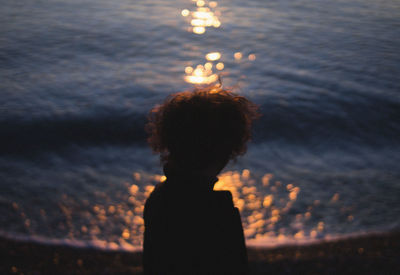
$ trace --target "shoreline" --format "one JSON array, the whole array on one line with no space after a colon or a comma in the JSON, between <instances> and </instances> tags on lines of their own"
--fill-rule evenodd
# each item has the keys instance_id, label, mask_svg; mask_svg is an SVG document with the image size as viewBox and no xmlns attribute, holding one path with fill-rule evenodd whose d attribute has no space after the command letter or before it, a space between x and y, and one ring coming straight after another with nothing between
<instances>
[{"instance_id":1,"label":"shoreline","mask_svg":"<svg viewBox=\"0 0 400 275\"><path fill-rule=\"evenodd\" d=\"M247 246L250 274L354 274L358 273L367 274L400 274L400 231L385 233L376 233L343 239L325 241L303 245L288 245L271 248ZM103 250L87 247L74 247L65 245L43 244L18 240L13 240L0 237L0 247L2 263L0 269L0 274L112 274L143 274L142 263L142 251L121 251Z\"/></svg>"}]
</instances>

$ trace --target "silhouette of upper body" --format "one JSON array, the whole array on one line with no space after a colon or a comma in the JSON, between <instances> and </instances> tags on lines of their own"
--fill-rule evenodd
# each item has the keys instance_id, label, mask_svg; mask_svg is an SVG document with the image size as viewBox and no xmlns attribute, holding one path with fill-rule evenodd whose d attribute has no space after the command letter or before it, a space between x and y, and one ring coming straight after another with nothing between
<instances>
[{"instance_id":1,"label":"silhouette of upper body","mask_svg":"<svg viewBox=\"0 0 400 275\"><path fill-rule=\"evenodd\" d=\"M146 229L144 239L144 266L146 274L224 274L228 273L245 274L247 269L247 258L242 226L238 209L233 206L232 197L230 191L213 191L213 186L218 178L210 178L189 174L176 175L170 172L166 172L167 178L165 182L158 184L146 202L144 216Z\"/></svg>"},{"instance_id":2,"label":"silhouette of upper body","mask_svg":"<svg viewBox=\"0 0 400 275\"><path fill-rule=\"evenodd\" d=\"M166 181L157 185L147 200L144 209L145 228L143 250L143 261L145 274L247 274L247 256L242 226L239 211L234 207L231 193L227 191L214 191L213 187L217 180L217 176L230 160L236 156L245 152L245 145L250 136L250 123L256 116L256 107L244 98L224 91L206 91L186 92L175 95L152 111L149 120L150 144L155 151L161 153Z\"/></svg>"}]
</instances>

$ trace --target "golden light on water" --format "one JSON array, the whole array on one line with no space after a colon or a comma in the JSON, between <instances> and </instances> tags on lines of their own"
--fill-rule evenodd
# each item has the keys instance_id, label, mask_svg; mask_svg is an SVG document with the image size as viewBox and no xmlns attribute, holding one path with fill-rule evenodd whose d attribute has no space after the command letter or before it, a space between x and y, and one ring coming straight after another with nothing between
<instances>
[{"instance_id":1,"label":"golden light on water","mask_svg":"<svg viewBox=\"0 0 400 275\"><path fill-rule=\"evenodd\" d=\"M196 3L197 6L199 7L203 7L205 4L206 3L202 0L198 0Z\"/></svg>"},{"instance_id":2,"label":"golden light on water","mask_svg":"<svg viewBox=\"0 0 400 275\"><path fill-rule=\"evenodd\" d=\"M125 228L122 234L122 237L125 239L129 239L130 235L129 231L126 229Z\"/></svg>"},{"instance_id":3,"label":"golden light on water","mask_svg":"<svg viewBox=\"0 0 400 275\"><path fill-rule=\"evenodd\" d=\"M300 239L304 238L304 232L305 231L301 230L295 234L294 237L296 239Z\"/></svg>"},{"instance_id":4,"label":"golden light on water","mask_svg":"<svg viewBox=\"0 0 400 275\"><path fill-rule=\"evenodd\" d=\"M196 76L202 76L207 74L207 72L204 67L205 66L199 65L198 65L194 71L193 74Z\"/></svg>"},{"instance_id":5,"label":"golden light on water","mask_svg":"<svg viewBox=\"0 0 400 275\"><path fill-rule=\"evenodd\" d=\"M206 28L209 27L219 28L222 25L218 18L220 14L219 12L214 12L210 9L214 9L218 5L215 1L208 3L209 8L204 0L193 1L196 2L196 10L192 11L192 12L187 9L181 10L181 15L185 17L191 16L190 25L193 27L188 30L196 34L203 34L206 32Z\"/></svg>"},{"instance_id":6,"label":"golden light on water","mask_svg":"<svg viewBox=\"0 0 400 275\"><path fill-rule=\"evenodd\" d=\"M256 55L254 54L249 54L248 58L250 61L254 61L256 59Z\"/></svg>"},{"instance_id":7,"label":"golden light on water","mask_svg":"<svg viewBox=\"0 0 400 275\"><path fill-rule=\"evenodd\" d=\"M200 64L194 68L189 66L185 68L185 73L184 80L189 83L198 85L203 84L211 84L219 80L219 76L212 71L214 66L213 61L217 60L221 58L221 54L218 52L211 52L207 54L206 53L205 57L207 61L204 65ZM223 63L219 62L216 66L216 70L223 70Z\"/></svg>"},{"instance_id":8,"label":"golden light on water","mask_svg":"<svg viewBox=\"0 0 400 275\"><path fill-rule=\"evenodd\" d=\"M310 237L315 238L316 238L318 234L317 230L312 230L310 233Z\"/></svg>"},{"instance_id":9,"label":"golden light on water","mask_svg":"<svg viewBox=\"0 0 400 275\"><path fill-rule=\"evenodd\" d=\"M271 240L271 239L284 241L292 239L297 240L301 240L309 238L316 238L325 231L325 223L322 221L317 222L314 227L309 230L304 229L304 224L312 218L311 212L315 204L308 206L307 211L295 215L292 224L297 230L293 234L288 233L293 229L282 227L277 225L287 218L290 212L301 191L299 187L292 183L285 185L278 181L272 181L274 175L267 173L261 177L260 184L256 184L249 169L245 169L240 173L235 171L223 173L216 184L214 190L230 190L233 196L233 200L235 205L240 211L242 215L244 231L246 238L251 240L266 239Z\"/></svg>"},{"instance_id":10,"label":"golden light on water","mask_svg":"<svg viewBox=\"0 0 400 275\"><path fill-rule=\"evenodd\" d=\"M187 9L185 9L181 11L181 15L185 17L189 15L190 13L191 12Z\"/></svg>"},{"instance_id":11,"label":"golden light on water","mask_svg":"<svg viewBox=\"0 0 400 275\"><path fill-rule=\"evenodd\" d=\"M217 63L215 67L216 67L217 70L223 70L224 68L224 63L220 62L218 63Z\"/></svg>"},{"instance_id":12,"label":"golden light on water","mask_svg":"<svg viewBox=\"0 0 400 275\"><path fill-rule=\"evenodd\" d=\"M297 202L302 195L301 188L294 182L290 183L278 180L271 173L259 174L249 169L244 169L240 171L228 171L221 174L214 188L216 190L229 190L232 194L234 205L240 210L244 231L247 241L256 243L268 239L268 242L284 242L288 240L305 240L326 237L330 227L329 220L321 220L319 207L338 207L348 223L358 221L356 216L340 204L342 199L339 193L332 194L325 200L308 199ZM155 185L166 180L164 175L151 174L140 171L132 173L132 177L129 182L122 183L125 189L115 199L105 192L98 191L95 195L102 199L100 204L94 204L89 201L74 201L75 199L66 195L62 197L59 205L62 217L56 225L58 229L65 230L70 237L104 242L109 247L137 248L141 246L144 229L143 213L145 201L154 189ZM29 216L23 208L14 202L11 208L23 219L22 223L28 231L36 224L34 218ZM192 68L193 77L211 77L202 75L210 67L206 63ZM45 219L49 212L41 209L40 216ZM81 221L77 226L73 221L73 215L81 215L76 217ZM79 206L80 212L74 212ZM107 242L103 241L105 237Z\"/></svg>"},{"instance_id":13,"label":"golden light on water","mask_svg":"<svg viewBox=\"0 0 400 275\"><path fill-rule=\"evenodd\" d=\"M137 172L135 172L134 174L133 172L133 176L135 179L136 180L140 181L141 178L141 174Z\"/></svg>"},{"instance_id":14,"label":"golden light on water","mask_svg":"<svg viewBox=\"0 0 400 275\"><path fill-rule=\"evenodd\" d=\"M130 194L134 195L138 192L139 188L137 185L134 184L130 187L129 192L130 190Z\"/></svg>"},{"instance_id":15,"label":"golden light on water","mask_svg":"<svg viewBox=\"0 0 400 275\"><path fill-rule=\"evenodd\" d=\"M197 34L201 34L205 33L205 28L203 27L195 27L191 30L193 30L193 33Z\"/></svg>"},{"instance_id":16,"label":"golden light on water","mask_svg":"<svg viewBox=\"0 0 400 275\"><path fill-rule=\"evenodd\" d=\"M212 2L209 2L209 6L212 8L213 8L217 7L218 3L214 1L210 1Z\"/></svg>"},{"instance_id":17,"label":"golden light on water","mask_svg":"<svg viewBox=\"0 0 400 275\"><path fill-rule=\"evenodd\" d=\"M320 233L321 232L324 230L324 221L323 223L322 221L318 223L317 229Z\"/></svg>"},{"instance_id":18,"label":"golden light on water","mask_svg":"<svg viewBox=\"0 0 400 275\"><path fill-rule=\"evenodd\" d=\"M221 54L218 52L211 52L207 54L205 55L207 56L205 56L208 61L215 61L220 59L221 58Z\"/></svg>"},{"instance_id":19,"label":"golden light on water","mask_svg":"<svg viewBox=\"0 0 400 275\"><path fill-rule=\"evenodd\" d=\"M205 34L209 27L218 28L222 25L219 19L221 16L221 12L217 7L219 6L217 1L192 0L195 5L192 10L187 9L183 9L181 13L183 17L187 17L186 21L191 25L187 27L188 31L198 35ZM189 83L197 85L206 84L211 84L217 81L222 85L222 76L226 76L230 73L216 73L225 69L225 65L223 62L213 63L215 61L219 61L221 57L221 52L211 52L205 55L207 62L202 70L189 67L184 68L185 73L184 80ZM253 52L245 55L242 52L236 51L233 56L234 60L237 60L237 65L241 59L252 61L256 60L256 56ZM297 193L292 193L290 198L294 199ZM224 62L228 62L226 59Z\"/></svg>"},{"instance_id":20,"label":"golden light on water","mask_svg":"<svg viewBox=\"0 0 400 275\"><path fill-rule=\"evenodd\" d=\"M112 214L115 213L116 208L114 207L116 206L112 205L108 207L108 213Z\"/></svg>"},{"instance_id":21,"label":"golden light on water","mask_svg":"<svg viewBox=\"0 0 400 275\"><path fill-rule=\"evenodd\" d=\"M269 195L265 196L263 203L263 206L266 207L270 207L273 201L273 195Z\"/></svg>"},{"instance_id":22,"label":"golden light on water","mask_svg":"<svg viewBox=\"0 0 400 275\"><path fill-rule=\"evenodd\" d=\"M189 66L187 67L185 67L185 73L187 74L191 74L193 72L193 68Z\"/></svg>"},{"instance_id":23,"label":"golden light on water","mask_svg":"<svg viewBox=\"0 0 400 275\"><path fill-rule=\"evenodd\" d=\"M197 65L195 69L191 67L186 67L185 70L186 76L185 74L184 80L189 83L194 84L210 84L215 82L218 80L218 76L212 72L212 63L208 62L203 65Z\"/></svg>"},{"instance_id":24,"label":"golden light on water","mask_svg":"<svg viewBox=\"0 0 400 275\"><path fill-rule=\"evenodd\" d=\"M197 76L195 75L185 76L185 81L189 83L196 84L210 84L217 81L218 80L218 76L215 74L208 76Z\"/></svg>"},{"instance_id":25,"label":"golden light on water","mask_svg":"<svg viewBox=\"0 0 400 275\"><path fill-rule=\"evenodd\" d=\"M181 11L182 16L189 17L188 20L191 26L188 30L193 33L200 35L205 33L208 27L220 28L221 24L218 17L222 14L215 9L219 4L215 1L211 1L209 2L201 0L194 0L196 5L195 10L191 11L187 9ZM222 62L215 64L212 62L218 60L222 57L220 52L211 52L205 55L207 62L203 65L198 65L194 68L189 66L184 69L185 73L184 80L189 83L197 85L207 84L211 84L220 80L220 76L213 72L213 68L219 71L223 70L225 66Z\"/></svg>"},{"instance_id":26,"label":"golden light on water","mask_svg":"<svg viewBox=\"0 0 400 275\"><path fill-rule=\"evenodd\" d=\"M301 190L297 187L295 187L289 190L290 191L289 196L290 200L296 200L297 196L300 191Z\"/></svg>"},{"instance_id":27,"label":"golden light on water","mask_svg":"<svg viewBox=\"0 0 400 275\"><path fill-rule=\"evenodd\" d=\"M201 19L192 19L191 21L191 25L194 26L203 26L201 27L205 26L205 21Z\"/></svg>"},{"instance_id":28,"label":"golden light on water","mask_svg":"<svg viewBox=\"0 0 400 275\"><path fill-rule=\"evenodd\" d=\"M212 63L208 62L204 65L204 68L207 70L211 70L213 66Z\"/></svg>"},{"instance_id":29,"label":"golden light on water","mask_svg":"<svg viewBox=\"0 0 400 275\"><path fill-rule=\"evenodd\" d=\"M220 27L221 23L220 21L214 21L213 23L213 27L217 28Z\"/></svg>"},{"instance_id":30,"label":"golden light on water","mask_svg":"<svg viewBox=\"0 0 400 275\"><path fill-rule=\"evenodd\" d=\"M238 52L234 53L234 57L237 61L238 60L242 59L242 53L241 52Z\"/></svg>"},{"instance_id":31,"label":"golden light on water","mask_svg":"<svg viewBox=\"0 0 400 275\"><path fill-rule=\"evenodd\" d=\"M266 174L262 177L262 180L263 186L268 186L270 182L270 180L273 176L272 174L268 173Z\"/></svg>"},{"instance_id":32,"label":"golden light on water","mask_svg":"<svg viewBox=\"0 0 400 275\"><path fill-rule=\"evenodd\" d=\"M339 195L338 193L335 193L333 197L331 198L331 202L337 202L338 201L340 196Z\"/></svg>"},{"instance_id":33,"label":"golden light on water","mask_svg":"<svg viewBox=\"0 0 400 275\"><path fill-rule=\"evenodd\" d=\"M209 12L205 10L199 10L195 12L193 12L193 17L196 19L208 20L212 20L213 18L213 13L211 12Z\"/></svg>"}]
</instances>

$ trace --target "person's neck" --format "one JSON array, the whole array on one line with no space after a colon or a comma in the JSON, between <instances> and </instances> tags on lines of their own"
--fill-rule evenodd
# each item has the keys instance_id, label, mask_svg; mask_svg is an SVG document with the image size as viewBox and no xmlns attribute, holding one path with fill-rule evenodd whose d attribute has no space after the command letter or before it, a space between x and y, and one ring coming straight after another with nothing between
<instances>
[{"instance_id":1,"label":"person's neck","mask_svg":"<svg viewBox=\"0 0 400 275\"><path fill-rule=\"evenodd\" d=\"M167 182L177 185L181 185L182 184L188 189L205 190L212 191L215 184L218 181L217 174L211 173L205 169L191 169L184 167L173 165L170 163L164 164L164 172L167 178Z\"/></svg>"}]
</instances>

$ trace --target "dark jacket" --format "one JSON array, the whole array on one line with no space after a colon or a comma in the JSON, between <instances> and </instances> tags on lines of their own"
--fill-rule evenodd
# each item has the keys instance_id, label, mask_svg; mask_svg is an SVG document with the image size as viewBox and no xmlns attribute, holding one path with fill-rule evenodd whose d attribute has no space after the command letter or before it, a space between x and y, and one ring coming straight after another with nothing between
<instances>
[{"instance_id":1,"label":"dark jacket","mask_svg":"<svg viewBox=\"0 0 400 275\"><path fill-rule=\"evenodd\" d=\"M167 181L158 185L147 200L144 211L145 229L143 249L144 270L146 274L247 274L247 256L240 215L238 209L234 207L231 193L227 191L212 191L212 189L189 188L193 182L185 182L176 178L172 180L168 177Z\"/></svg>"}]
</instances>

